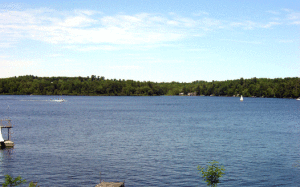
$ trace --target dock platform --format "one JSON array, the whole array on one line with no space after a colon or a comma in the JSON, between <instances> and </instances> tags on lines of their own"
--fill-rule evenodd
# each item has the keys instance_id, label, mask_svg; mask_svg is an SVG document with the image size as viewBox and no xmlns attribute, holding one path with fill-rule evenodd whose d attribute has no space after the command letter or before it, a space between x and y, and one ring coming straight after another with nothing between
<instances>
[{"instance_id":1,"label":"dock platform","mask_svg":"<svg viewBox=\"0 0 300 187\"><path fill-rule=\"evenodd\" d=\"M12 142L10 138L11 138L11 133L10 129L14 127L12 126L11 122L11 119L3 119L5 120L0 119L0 147L1 149L6 148L10 148L14 147L14 142ZM8 136L6 140L4 138L3 140L2 133L2 129L4 129L5 127L8 131L7 136Z\"/></svg>"}]
</instances>

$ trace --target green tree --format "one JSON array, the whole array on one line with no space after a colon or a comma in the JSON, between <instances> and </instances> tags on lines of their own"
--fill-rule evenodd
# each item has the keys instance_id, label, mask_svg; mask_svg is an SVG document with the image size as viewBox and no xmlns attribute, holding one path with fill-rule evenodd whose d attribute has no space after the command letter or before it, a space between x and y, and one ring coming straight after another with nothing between
<instances>
[{"instance_id":1,"label":"green tree","mask_svg":"<svg viewBox=\"0 0 300 187\"><path fill-rule=\"evenodd\" d=\"M208 163L211 165L207 165L207 167L206 168L199 166L197 168L202 175L203 179L207 184L207 185L212 187L216 187L219 182L219 178L223 176L225 174L224 171L225 171L224 166L219 166L217 161L213 161Z\"/></svg>"},{"instance_id":2,"label":"green tree","mask_svg":"<svg viewBox=\"0 0 300 187\"><path fill-rule=\"evenodd\" d=\"M24 181L21 176L19 176L15 178L14 178L9 175L5 175L5 182L1 185L4 187L11 187L20 185L26 183L26 182L25 178Z\"/></svg>"},{"instance_id":3,"label":"green tree","mask_svg":"<svg viewBox=\"0 0 300 187\"><path fill-rule=\"evenodd\" d=\"M91 77L39 77L31 75L0 79L0 94L5 95L9 94L26 95L32 94L37 95L114 95L133 95L137 96L162 95L179 95L180 91L186 94L189 92L195 92L199 95L210 95L223 96L242 95L246 97L250 96L263 97L292 98L298 98L300 95L300 78L298 77L276 78L278 79L258 78L244 79L242 78L234 80L205 82L207 81L195 81L191 83L167 82L161 82L161 83L146 81L143 82L131 80L112 79L110 80L99 76L93 75Z\"/></svg>"}]
</instances>

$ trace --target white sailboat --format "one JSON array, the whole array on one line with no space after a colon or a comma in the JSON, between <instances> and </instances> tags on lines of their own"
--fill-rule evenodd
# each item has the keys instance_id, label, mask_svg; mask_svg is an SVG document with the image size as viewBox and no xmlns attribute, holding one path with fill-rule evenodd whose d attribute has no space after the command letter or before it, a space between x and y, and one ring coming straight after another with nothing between
<instances>
[{"instance_id":1,"label":"white sailboat","mask_svg":"<svg viewBox=\"0 0 300 187\"><path fill-rule=\"evenodd\" d=\"M241 95L240 101L243 101L243 96Z\"/></svg>"}]
</instances>

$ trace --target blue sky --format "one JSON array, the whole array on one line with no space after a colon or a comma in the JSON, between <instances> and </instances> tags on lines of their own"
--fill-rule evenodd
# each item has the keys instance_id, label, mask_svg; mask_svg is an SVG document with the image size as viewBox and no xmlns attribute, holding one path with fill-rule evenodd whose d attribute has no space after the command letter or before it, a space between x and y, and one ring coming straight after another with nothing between
<instances>
[{"instance_id":1,"label":"blue sky","mask_svg":"<svg viewBox=\"0 0 300 187\"><path fill-rule=\"evenodd\" d=\"M103 76L108 79L129 79L143 81L166 82L176 81L181 82L224 80L255 77L260 78L271 78L300 77L300 1L252 0L229 1L165 0L102 0L43 1L37 0L11 1L1 0L0 5L0 78L25 75L31 75L51 77L56 76Z\"/></svg>"}]
</instances>

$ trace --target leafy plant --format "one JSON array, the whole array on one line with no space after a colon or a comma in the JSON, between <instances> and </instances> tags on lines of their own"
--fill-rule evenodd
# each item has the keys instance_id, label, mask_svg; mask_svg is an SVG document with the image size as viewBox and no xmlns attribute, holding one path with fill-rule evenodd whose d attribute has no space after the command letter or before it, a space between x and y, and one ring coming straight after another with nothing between
<instances>
[{"instance_id":1,"label":"leafy plant","mask_svg":"<svg viewBox=\"0 0 300 187\"><path fill-rule=\"evenodd\" d=\"M26 183L26 182L25 178L24 181L21 176L19 176L15 178L14 178L9 175L5 175L5 181L2 186L5 187L11 187L20 185Z\"/></svg>"},{"instance_id":2,"label":"leafy plant","mask_svg":"<svg viewBox=\"0 0 300 187\"><path fill-rule=\"evenodd\" d=\"M223 176L225 173L224 174L225 169L224 166L219 166L217 161L213 161L208 163L211 165L207 165L207 167L206 168L199 166L197 168L202 175L203 179L207 184L209 186L216 187L219 182L219 178Z\"/></svg>"},{"instance_id":3,"label":"leafy plant","mask_svg":"<svg viewBox=\"0 0 300 187\"><path fill-rule=\"evenodd\" d=\"M37 187L37 183L31 182L29 183L29 187Z\"/></svg>"}]
</instances>

